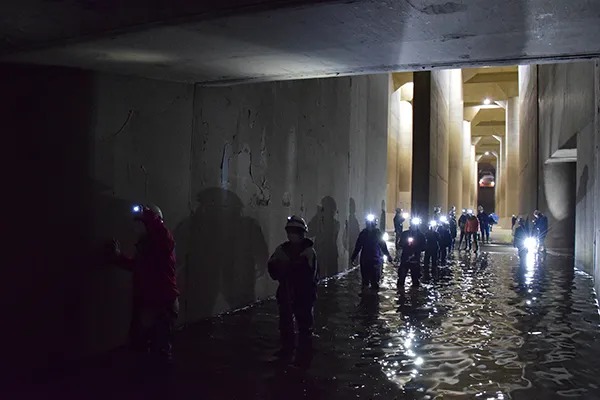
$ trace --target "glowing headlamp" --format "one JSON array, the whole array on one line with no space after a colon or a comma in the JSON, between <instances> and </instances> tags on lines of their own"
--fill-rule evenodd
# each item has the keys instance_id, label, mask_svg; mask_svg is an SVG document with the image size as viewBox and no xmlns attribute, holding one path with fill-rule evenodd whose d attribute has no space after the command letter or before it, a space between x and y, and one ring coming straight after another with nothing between
<instances>
[{"instance_id":1,"label":"glowing headlamp","mask_svg":"<svg viewBox=\"0 0 600 400\"><path fill-rule=\"evenodd\" d=\"M533 237L528 237L524 240L524 244L527 249L531 251L531 250L535 250L538 244L537 239Z\"/></svg>"},{"instance_id":2,"label":"glowing headlamp","mask_svg":"<svg viewBox=\"0 0 600 400\"><path fill-rule=\"evenodd\" d=\"M448 218L446 216L442 216L441 215L440 220L442 223L446 223L448 222Z\"/></svg>"},{"instance_id":3,"label":"glowing headlamp","mask_svg":"<svg viewBox=\"0 0 600 400\"><path fill-rule=\"evenodd\" d=\"M374 222L375 220L375 216L372 214L368 214L366 218L367 222Z\"/></svg>"},{"instance_id":4,"label":"glowing headlamp","mask_svg":"<svg viewBox=\"0 0 600 400\"><path fill-rule=\"evenodd\" d=\"M435 220L431 220L433 221L430 221L429 226L432 227L432 228L437 226L437 222Z\"/></svg>"},{"instance_id":5,"label":"glowing headlamp","mask_svg":"<svg viewBox=\"0 0 600 400\"><path fill-rule=\"evenodd\" d=\"M134 205L132 209L133 213L137 213L141 212L142 209L140 205Z\"/></svg>"},{"instance_id":6,"label":"glowing headlamp","mask_svg":"<svg viewBox=\"0 0 600 400\"><path fill-rule=\"evenodd\" d=\"M417 217L416 217L412 219L411 222L412 225L420 225L421 223L421 219Z\"/></svg>"},{"instance_id":7,"label":"glowing headlamp","mask_svg":"<svg viewBox=\"0 0 600 400\"><path fill-rule=\"evenodd\" d=\"M409 237L408 239L408 243L411 244L413 243L414 239L413 237Z\"/></svg>"}]
</instances>

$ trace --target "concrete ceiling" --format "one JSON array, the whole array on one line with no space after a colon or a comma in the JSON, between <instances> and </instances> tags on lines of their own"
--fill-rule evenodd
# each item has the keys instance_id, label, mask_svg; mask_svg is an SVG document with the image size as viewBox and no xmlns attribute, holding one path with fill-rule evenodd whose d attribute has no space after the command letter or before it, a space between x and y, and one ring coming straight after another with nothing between
<instances>
[{"instance_id":1,"label":"concrete ceiling","mask_svg":"<svg viewBox=\"0 0 600 400\"><path fill-rule=\"evenodd\" d=\"M70 66L178 81L226 84L230 83L360 74L377 72L553 61L574 58L587 58L600 55L600 1L566 0L507 0L496 2L485 0L439 0L277 1L223 0L217 5L188 4L185 0L143 2L139 0L126 1L74 0L55 1L23 0L0 6L0 32L4 42L0 47L4 61ZM499 87L506 83L502 70L494 82ZM28 49L44 47L50 43L54 46L44 50L24 51ZM491 84L474 81L466 84Z\"/></svg>"},{"instance_id":2,"label":"concrete ceiling","mask_svg":"<svg viewBox=\"0 0 600 400\"><path fill-rule=\"evenodd\" d=\"M518 67L487 68L472 68L463 70L463 96L465 108L465 116L471 118L471 133L473 137L481 137L476 146L476 154L481 155L483 161L496 162L495 154L500 150L499 138L505 137L506 123L506 112L505 108L508 98L518 96ZM484 99L488 99L493 103L489 106L482 106ZM485 152L490 153L486 157Z\"/></svg>"}]
</instances>

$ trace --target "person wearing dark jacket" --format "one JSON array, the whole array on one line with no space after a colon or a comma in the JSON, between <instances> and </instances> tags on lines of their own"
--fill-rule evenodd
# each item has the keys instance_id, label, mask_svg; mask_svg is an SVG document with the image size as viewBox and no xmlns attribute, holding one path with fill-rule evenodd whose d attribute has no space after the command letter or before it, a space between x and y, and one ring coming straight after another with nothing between
<instances>
[{"instance_id":1,"label":"person wearing dark jacket","mask_svg":"<svg viewBox=\"0 0 600 400\"><path fill-rule=\"evenodd\" d=\"M419 287L421 253L426 249L426 239L424 234L419 231L420 219L418 218L412 218L409 230L403 232L401 237L400 244L402 251L400 263L398 270L398 288L403 290L407 274L410 271L413 287Z\"/></svg>"},{"instance_id":2,"label":"person wearing dark jacket","mask_svg":"<svg viewBox=\"0 0 600 400\"><path fill-rule=\"evenodd\" d=\"M314 321L314 306L317 296L317 285L319 277L318 263L313 241L305 237L308 227L304 219L297 216L290 216L287 221L285 229L289 240L278 246L268 261L268 272L272 279L279 282L276 297L279 310L279 325L282 355L292 355L296 345L296 335L294 327L294 318L298 328L298 344L301 350L312 348L312 333Z\"/></svg>"},{"instance_id":3,"label":"person wearing dark jacket","mask_svg":"<svg viewBox=\"0 0 600 400\"><path fill-rule=\"evenodd\" d=\"M483 206L479 206L478 211L477 217L479 221L479 226L481 233L481 243L484 244L486 243L489 244L490 228L490 217L484 210Z\"/></svg>"},{"instance_id":4,"label":"person wearing dark jacket","mask_svg":"<svg viewBox=\"0 0 600 400\"><path fill-rule=\"evenodd\" d=\"M548 218L538 210L534 210L534 215L533 230L537 237L540 248L544 252L546 251L545 246L545 240L549 229L548 224Z\"/></svg>"},{"instance_id":5,"label":"person wearing dark jacket","mask_svg":"<svg viewBox=\"0 0 600 400\"><path fill-rule=\"evenodd\" d=\"M403 214L403 210L397 207L396 212L396 213L393 220L394 224L395 236L396 260L397 262L399 258L398 256L399 254L398 248L399 250L399 242L403 229L403 224L405 221L405 217Z\"/></svg>"},{"instance_id":6,"label":"person wearing dark jacket","mask_svg":"<svg viewBox=\"0 0 600 400\"><path fill-rule=\"evenodd\" d=\"M523 253L527 250L525 244L525 240L529 235L523 218L519 217L516 222L516 226L514 236L514 241L513 243L514 247L518 249L519 255L523 261Z\"/></svg>"},{"instance_id":7,"label":"person wearing dark jacket","mask_svg":"<svg viewBox=\"0 0 600 400\"><path fill-rule=\"evenodd\" d=\"M465 240L465 251L467 246L466 241L466 232L465 230L466 224L468 217L467 210L463 208L462 213L462 214L458 221L458 226L460 230L459 247L459 251L461 250L462 246L463 240Z\"/></svg>"},{"instance_id":8,"label":"person wearing dark jacket","mask_svg":"<svg viewBox=\"0 0 600 400\"><path fill-rule=\"evenodd\" d=\"M119 266L132 272L132 313L129 334L129 343L141 367L161 367L168 366L172 360L172 336L179 309L178 298L180 294L176 282L176 272L175 243L171 233L164 224L162 212L158 207L151 205L136 205L133 210L135 220L144 224L145 232L136 244L137 252L133 258L121 253L119 242L113 239L115 263Z\"/></svg>"},{"instance_id":9,"label":"person wearing dark jacket","mask_svg":"<svg viewBox=\"0 0 600 400\"><path fill-rule=\"evenodd\" d=\"M437 229L437 222L434 220L430 222L429 227L425 234L426 246L425 244L424 267L424 277L427 281L432 274L434 278L437 276L438 268L438 261L441 245L441 239Z\"/></svg>"},{"instance_id":10,"label":"person wearing dark jacket","mask_svg":"<svg viewBox=\"0 0 600 400\"><path fill-rule=\"evenodd\" d=\"M437 231L439 235L440 239L439 244L440 242L439 261L439 265L446 265L447 261L448 254L450 250L452 243L452 237L450 232L450 228L446 217L442 217L441 222L437 227Z\"/></svg>"},{"instance_id":11,"label":"person wearing dark jacket","mask_svg":"<svg viewBox=\"0 0 600 400\"><path fill-rule=\"evenodd\" d=\"M361 231L357 239L355 247L351 257L351 262L355 265L359 252L360 254L360 268L362 280L362 288L365 289L370 285L373 290L378 290L381 277L384 260L384 255L391 261L391 257L386 244L383 239L383 235L377 227L377 219L372 215L367 215L366 228Z\"/></svg>"},{"instance_id":12,"label":"person wearing dark jacket","mask_svg":"<svg viewBox=\"0 0 600 400\"><path fill-rule=\"evenodd\" d=\"M450 250L451 251L455 249L455 244L458 231L458 226L455 213L453 212L451 213L450 213L448 217L449 221L449 230L451 239Z\"/></svg>"}]
</instances>

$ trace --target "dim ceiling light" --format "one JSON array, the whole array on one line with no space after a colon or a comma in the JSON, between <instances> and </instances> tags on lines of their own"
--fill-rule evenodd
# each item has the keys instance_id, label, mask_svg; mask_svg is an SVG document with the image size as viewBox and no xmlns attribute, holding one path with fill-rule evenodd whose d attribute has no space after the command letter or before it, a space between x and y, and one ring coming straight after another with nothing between
<instances>
[{"instance_id":1,"label":"dim ceiling light","mask_svg":"<svg viewBox=\"0 0 600 400\"><path fill-rule=\"evenodd\" d=\"M485 104L483 105L489 105L491 104L491 100L489 98L485 98L487 99L484 99L483 103Z\"/></svg>"}]
</instances>

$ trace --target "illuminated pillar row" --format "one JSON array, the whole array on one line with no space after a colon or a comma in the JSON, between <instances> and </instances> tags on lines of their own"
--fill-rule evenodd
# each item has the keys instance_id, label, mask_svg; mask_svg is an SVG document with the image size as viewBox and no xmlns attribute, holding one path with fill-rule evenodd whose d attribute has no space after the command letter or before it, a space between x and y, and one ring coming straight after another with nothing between
<instances>
[{"instance_id":1,"label":"illuminated pillar row","mask_svg":"<svg viewBox=\"0 0 600 400\"><path fill-rule=\"evenodd\" d=\"M471 133L471 122L467 121L463 121L462 142L462 161L463 159L462 168L463 173L462 188L462 198L461 205L456 207L465 208L472 207L472 185L470 177L472 176L472 172Z\"/></svg>"}]
</instances>

